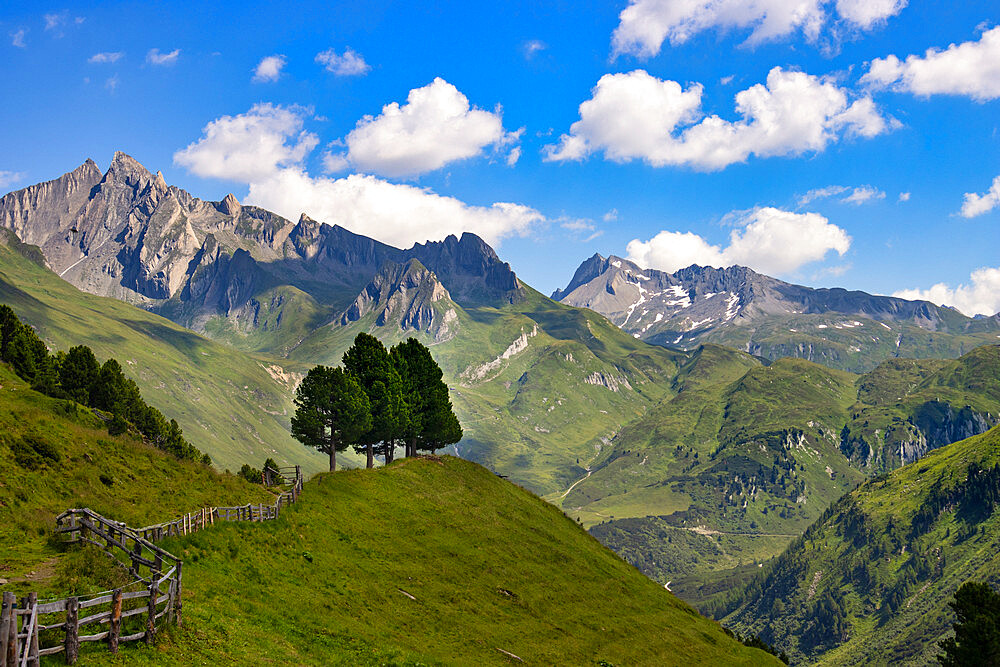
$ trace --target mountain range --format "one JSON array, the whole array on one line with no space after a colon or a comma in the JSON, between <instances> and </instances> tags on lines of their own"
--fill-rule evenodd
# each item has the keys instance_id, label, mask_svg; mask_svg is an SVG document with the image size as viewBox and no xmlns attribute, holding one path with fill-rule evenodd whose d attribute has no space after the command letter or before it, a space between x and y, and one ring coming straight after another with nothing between
<instances>
[{"instance_id":1,"label":"mountain range","mask_svg":"<svg viewBox=\"0 0 1000 667\"><path fill-rule=\"evenodd\" d=\"M201 335L251 355L290 378L317 363L336 364L359 331L372 332L389 344L412 335L431 345L453 391L452 398L468 437L456 448L464 456L501 471L542 494L565 488L584 472L575 462L590 458L617 430L670 392L666 379L673 376L682 354L633 339L598 314L554 303L524 284L487 244L471 233L402 250L304 216L294 223L258 207L242 206L233 196L209 203L171 186L124 153L117 153L103 174L91 160L57 179L16 191L0 198L0 223L37 248L53 273L89 294L111 297L163 316ZM178 416L186 432L196 431L197 421ZM25 320L44 329L44 318L24 314ZM287 420L288 391L280 419Z\"/></svg>"},{"instance_id":2,"label":"mountain range","mask_svg":"<svg viewBox=\"0 0 1000 667\"><path fill-rule=\"evenodd\" d=\"M687 513L701 518L709 531L770 525L766 548L745 551L755 559L773 554L808 525L831 501L862 478L913 460L929 449L988 429L1000 409L995 397L918 395L912 391L940 368L933 363L872 368L882 356L956 357L966 349L997 340L998 318L970 318L931 303L790 285L738 266L723 270L693 266L673 274L643 269L624 259L595 255L580 267L570 284L551 301L522 282L486 243L471 233L402 250L302 215L296 223L228 196L218 203L196 199L119 151L103 174L91 159L59 178L0 197L0 223L37 248L51 270L83 291L133 304L250 356L250 364L285 382L266 417L278 430L286 426L293 383L314 363L336 364L359 331L371 332L389 344L413 335L430 345L443 370L467 436L454 451L507 475L562 506L587 525L608 522ZM770 447L781 449L784 465L802 465L806 476L785 482L778 496L795 496L782 515L736 520L722 512L697 510L717 500L692 501L690 482L671 481L679 474L700 484L732 486L733 467L770 466ZM154 395L175 392L161 361L147 358L137 371ZM23 315L56 342L67 340L48 314L29 310ZM229 466L238 462L241 437L234 432L219 459ZM296 446L285 433L268 437L285 457ZM179 414L186 432L196 434L207 419ZM745 509L766 508L760 486L750 483L754 496ZM757 416L767 394L782 403L767 406L773 419ZM650 454L639 469L624 463L640 451ZM847 366L871 371L862 378L833 370ZM646 568L654 576L671 576L672 566ZM602 537L613 546L632 540L634 529L624 538ZM738 557L720 559L712 568L740 564ZM704 344L716 338L745 352ZM730 456L751 445L757 454ZM817 389L795 385L810 377ZM757 473L735 476L743 485ZM810 446L817 455L799 461ZM769 362L786 355L803 359Z\"/></svg>"},{"instance_id":3,"label":"mountain range","mask_svg":"<svg viewBox=\"0 0 1000 667\"><path fill-rule=\"evenodd\" d=\"M673 273L640 267L627 259L596 254L581 264L566 288L553 293L552 298L568 305L589 308L604 315L628 333L649 342L688 350L710 341L770 359L793 356L854 372L866 372L887 358L956 357L979 345L1000 339L1000 316L968 318L954 309L933 304L839 289L816 289L787 283L738 265L721 269L693 265Z\"/></svg>"},{"instance_id":4,"label":"mountain range","mask_svg":"<svg viewBox=\"0 0 1000 667\"><path fill-rule=\"evenodd\" d=\"M551 300L520 280L486 243L472 233L400 249L302 215L296 223L228 196L216 203L197 199L119 152L104 173L90 159L71 173L0 197L0 297L54 349L85 342L102 358L116 356L153 404L177 418L191 442L230 469L271 456L318 471L323 458L300 447L287 432L297 380L315 363L336 364L359 332L373 333L389 345L413 335L429 346L442 369L466 437L451 451L500 473L550 501L651 578L738 626L814 659L845 638L807 640L812 594L792 618L768 611L798 628L793 635L767 632L759 623L763 601L739 610L726 591L803 546L801 536L830 520L832 503L867 479L896 479L935 451L986 432L1000 422L1000 318L972 317L926 302L793 285L741 268L688 267L673 274L642 268L621 258L593 256Z\"/></svg>"}]
</instances>

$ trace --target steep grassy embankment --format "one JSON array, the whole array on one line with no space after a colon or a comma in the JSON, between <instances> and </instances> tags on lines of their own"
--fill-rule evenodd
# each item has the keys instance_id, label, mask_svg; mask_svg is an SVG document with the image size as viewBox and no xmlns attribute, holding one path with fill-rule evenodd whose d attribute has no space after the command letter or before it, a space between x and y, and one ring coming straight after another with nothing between
<instances>
[{"instance_id":1,"label":"steep grassy embankment","mask_svg":"<svg viewBox=\"0 0 1000 667\"><path fill-rule=\"evenodd\" d=\"M292 395L302 367L251 356L206 339L163 318L117 300L83 293L46 268L37 248L21 244L11 232L0 229L0 302L10 305L23 322L32 325L51 348L65 350L80 343L90 346L101 361L110 357L118 359L125 373L138 383L147 402L179 422L187 439L200 450L209 454L217 466L234 470L247 462L259 465L270 455L281 463L300 463L309 471L322 470L325 457L305 448L291 438L288 429Z\"/></svg>"},{"instance_id":2,"label":"steep grassy embankment","mask_svg":"<svg viewBox=\"0 0 1000 667\"><path fill-rule=\"evenodd\" d=\"M736 629L758 633L796 658L811 664L838 665L884 664L921 665L934 661L938 641L948 635L955 615L947 605L962 582L973 580L1000 584L1000 513L995 512L1000 494L1000 433L1000 426L986 433L936 450L918 461L866 483L839 501L778 559L749 584L732 590L728 604L733 608L725 620ZM717 613L727 613L727 605L718 606Z\"/></svg>"},{"instance_id":3,"label":"steep grassy embankment","mask_svg":"<svg viewBox=\"0 0 1000 667\"><path fill-rule=\"evenodd\" d=\"M10 580L3 588L23 593L33 590L65 595L66 584L77 580L61 563L67 556L51 538L55 516L71 507L88 507L109 517L137 527L163 521L200 507L255 502L273 502L273 496L260 487L217 472L204 464L182 461L130 435L110 436L103 422L88 409L72 402L53 399L31 390L4 364L0 364L0 578Z\"/></svg>"},{"instance_id":4,"label":"steep grassy embankment","mask_svg":"<svg viewBox=\"0 0 1000 667\"><path fill-rule=\"evenodd\" d=\"M295 664L506 664L512 661L497 649L513 653L529 664L587 665L603 660L616 664L779 664L763 652L745 648L600 545L554 507L475 464L451 457L402 460L387 468L322 474L307 483L298 503L284 512L278 520L261 524L226 524L163 545L185 559L185 628L171 631L154 650L130 649L124 654L131 663L198 664L217 662ZM109 661L104 652L93 652L80 664L102 664Z\"/></svg>"}]
</instances>

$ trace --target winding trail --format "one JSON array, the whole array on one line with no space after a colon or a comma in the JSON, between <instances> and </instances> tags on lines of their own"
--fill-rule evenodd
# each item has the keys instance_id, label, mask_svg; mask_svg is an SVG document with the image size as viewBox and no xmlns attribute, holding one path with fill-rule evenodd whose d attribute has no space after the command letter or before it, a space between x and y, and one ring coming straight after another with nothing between
<instances>
[{"instance_id":1,"label":"winding trail","mask_svg":"<svg viewBox=\"0 0 1000 667\"><path fill-rule=\"evenodd\" d=\"M589 478L592 473L591 469L587 466L587 474L575 482L560 496L555 500L561 500L565 498L573 489L577 485L588 478Z\"/></svg>"}]
</instances>

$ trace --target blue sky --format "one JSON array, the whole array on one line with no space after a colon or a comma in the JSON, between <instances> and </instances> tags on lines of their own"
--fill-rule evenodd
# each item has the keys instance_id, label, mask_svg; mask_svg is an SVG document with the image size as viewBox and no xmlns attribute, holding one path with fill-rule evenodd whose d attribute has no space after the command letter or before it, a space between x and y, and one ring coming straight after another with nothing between
<instances>
[{"instance_id":1,"label":"blue sky","mask_svg":"<svg viewBox=\"0 0 1000 667\"><path fill-rule=\"evenodd\" d=\"M91 156L104 168L119 149L199 197L219 200L228 192L296 219L300 212L400 245L468 228L488 238L525 281L546 293L566 284L579 262L594 253L618 254L667 271L692 263L743 264L794 282L927 297L971 313L1000 311L1000 131L1000 5L898 0L624 0L620 2L454 3L187 3L5 3L0 12L0 65L6 98L0 109L0 191L56 177Z\"/></svg>"}]
</instances>

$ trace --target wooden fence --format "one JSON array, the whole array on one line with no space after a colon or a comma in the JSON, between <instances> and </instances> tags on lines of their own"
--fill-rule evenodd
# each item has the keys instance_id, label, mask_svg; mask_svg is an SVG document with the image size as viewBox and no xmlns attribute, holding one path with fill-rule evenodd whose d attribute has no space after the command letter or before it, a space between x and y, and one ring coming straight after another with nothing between
<instances>
[{"instance_id":1,"label":"wooden fence","mask_svg":"<svg viewBox=\"0 0 1000 667\"><path fill-rule=\"evenodd\" d=\"M30 593L19 601L11 591L3 593L0 620L0 667L37 667L42 656L64 653L67 664L75 664L82 642L105 642L112 653L116 653L120 643L141 640L149 644L154 643L158 627L171 621L182 625L182 560L154 544L167 537L185 535L212 525L217 521L263 521L277 518L282 508L296 501L302 489L303 480L300 466L264 471L264 484L287 486L273 505L255 504L236 507L210 507L187 513L172 521L135 529L87 509L70 509L56 517L56 530L68 543L85 542L96 546L128 571L133 580L128 586L96 594L52 600L39 600L36 593Z\"/></svg>"}]
</instances>

